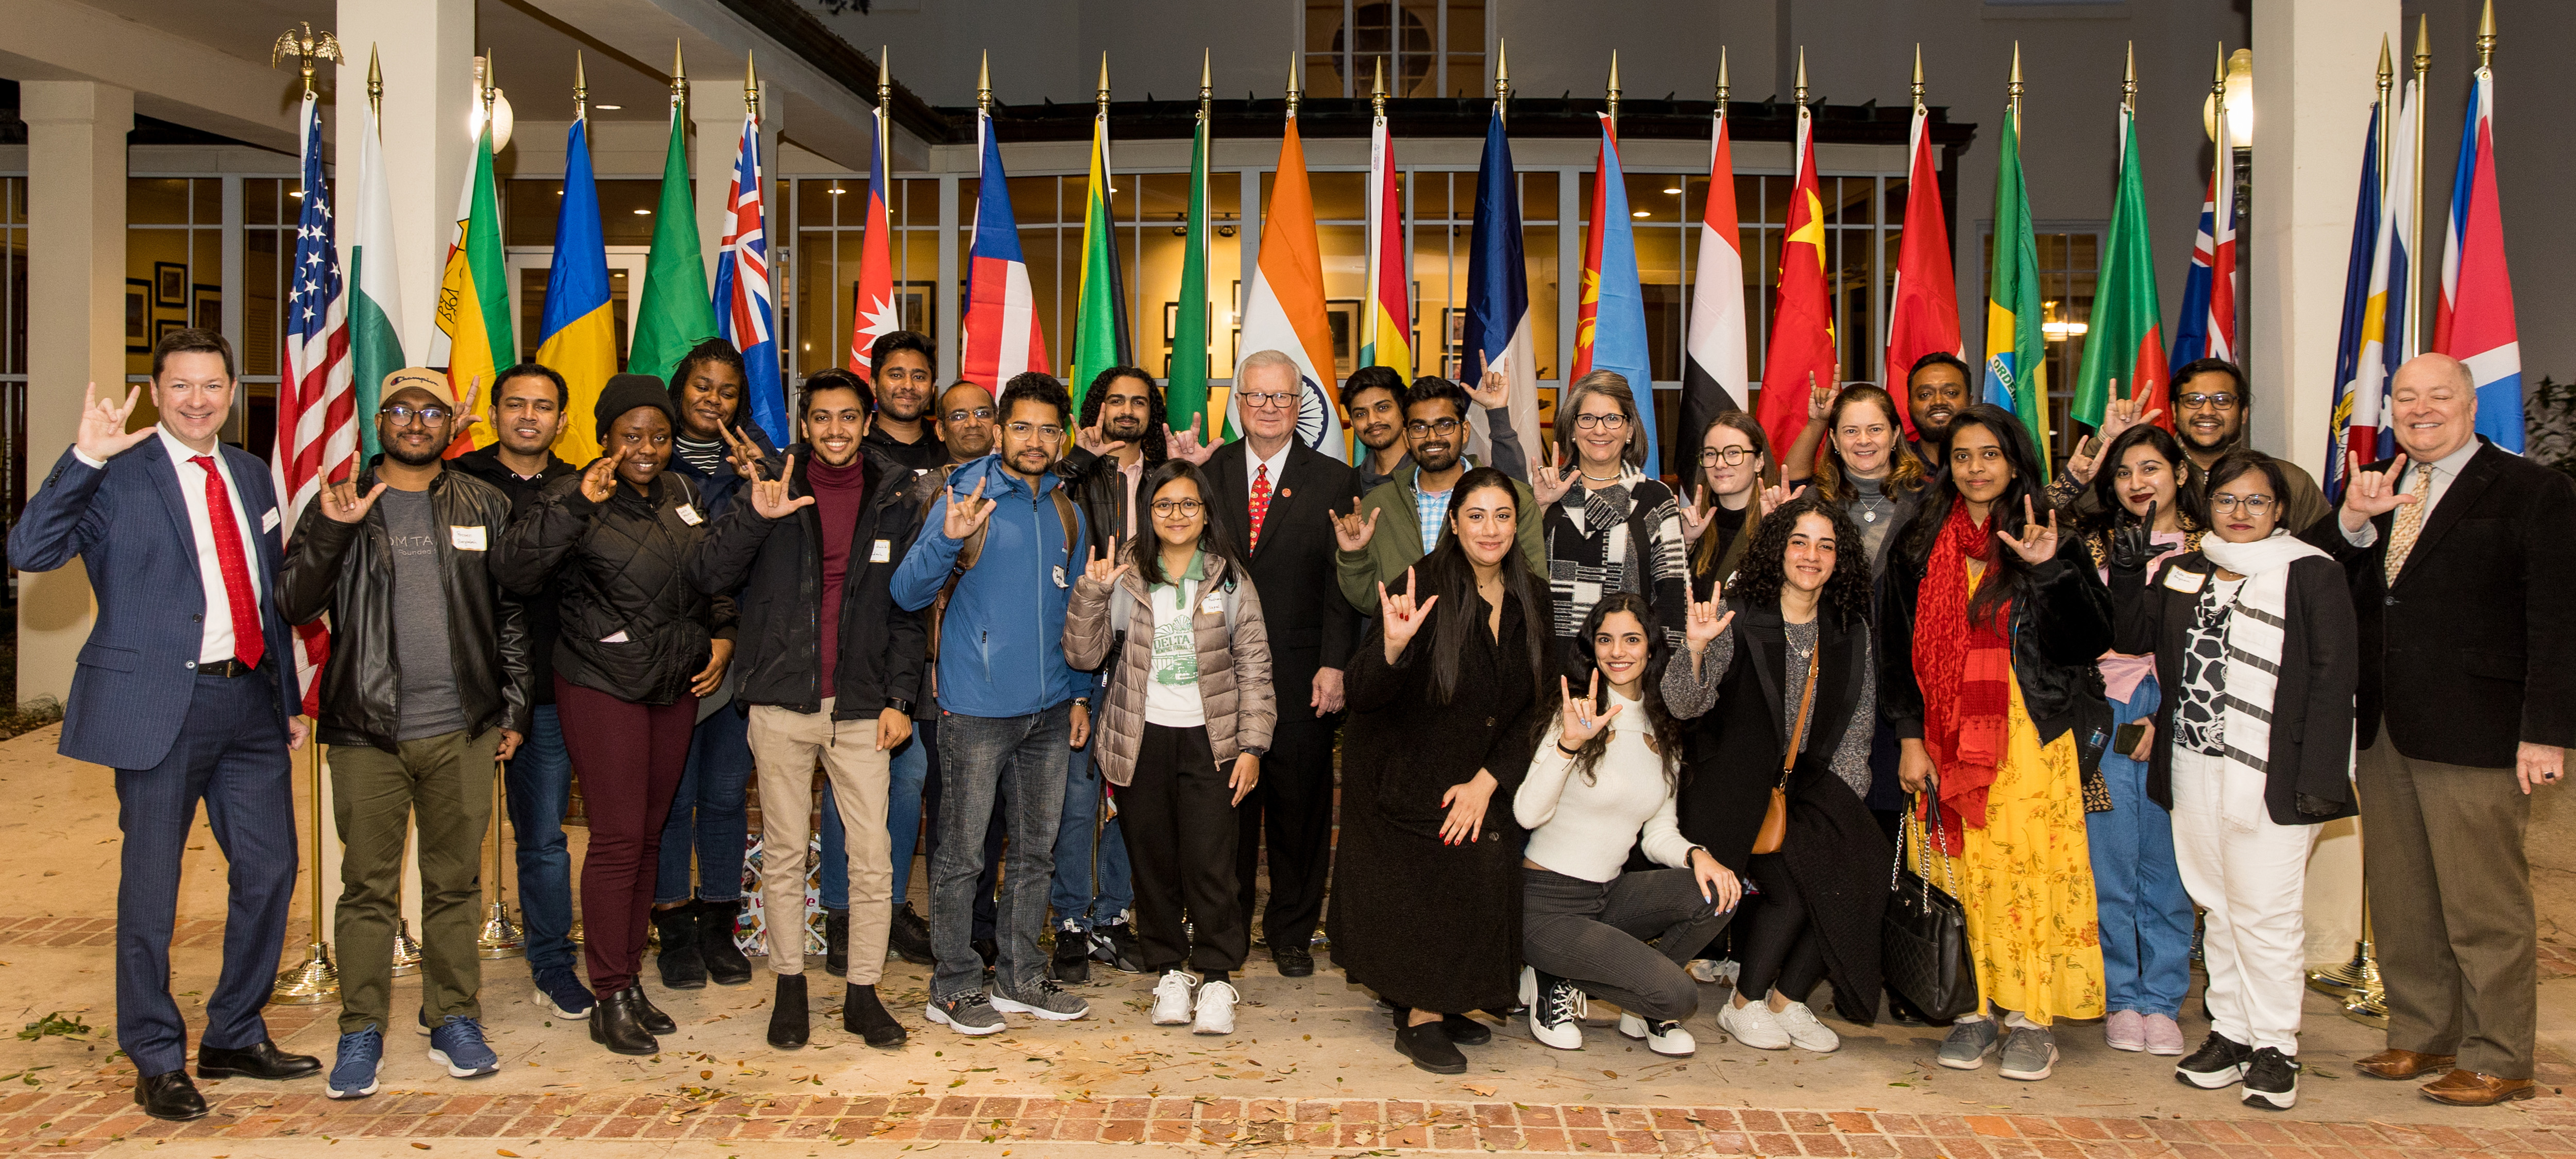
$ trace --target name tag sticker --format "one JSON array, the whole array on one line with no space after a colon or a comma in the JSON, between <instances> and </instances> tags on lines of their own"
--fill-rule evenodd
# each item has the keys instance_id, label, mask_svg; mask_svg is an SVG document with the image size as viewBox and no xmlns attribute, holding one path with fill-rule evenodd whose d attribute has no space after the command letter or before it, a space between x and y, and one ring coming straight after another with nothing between
<instances>
[{"instance_id":1,"label":"name tag sticker","mask_svg":"<svg viewBox=\"0 0 2576 1159\"><path fill-rule=\"evenodd\" d=\"M2187 594L2199 592L2208 578L2208 573L2189 572L2176 568L2167 570L2164 586L2178 592Z\"/></svg>"},{"instance_id":2,"label":"name tag sticker","mask_svg":"<svg viewBox=\"0 0 2576 1159\"><path fill-rule=\"evenodd\" d=\"M630 642L629 634L625 630L621 629L601 639L600 643L623 643Z\"/></svg>"},{"instance_id":3,"label":"name tag sticker","mask_svg":"<svg viewBox=\"0 0 2576 1159\"><path fill-rule=\"evenodd\" d=\"M457 550L468 551L487 551L487 528L481 525L451 525L451 547Z\"/></svg>"},{"instance_id":4,"label":"name tag sticker","mask_svg":"<svg viewBox=\"0 0 2576 1159\"><path fill-rule=\"evenodd\" d=\"M692 505L683 504L676 508L676 513L686 525L697 526L703 522L703 518Z\"/></svg>"},{"instance_id":5,"label":"name tag sticker","mask_svg":"<svg viewBox=\"0 0 2576 1159\"><path fill-rule=\"evenodd\" d=\"M1221 591L1212 591L1203 596L1199 603L1199 613L1209 615L1223 614L1223 600Z\"/></svg>"},{"instance_id":6,"label":"name tag sticker","mask_svg":"<svg viewBox=\"0 0 2576 1159\"><path fill-rule=\"evenodd\" d=\"M261 529L263 533L275 531L281 523L281 517L277 509L273 507L262 515Z\"/></svg>"},{"instance_id":7,"label":"name tag sticker","mask_svg":"<svg viewBox=\"0 0 2576 1159\"><path fill-rule=\"evenodd\" d=\"M1068 586L1066 578L1066 570L1062 565L1053 566L1052 573L1054 582L1060 589Z\"/></svg>"},{"instance_id":8,"label":"name tag sticker","mask_svg":"<svg viewBox=\"0 0 2576 1159\"><path fill-rule=\"evenodd\" d=\"M869 563L883 563L890 562L891 556L891 544L889 539L878 539L873 541L869 559Z\"/></svg>"}]
</instances>

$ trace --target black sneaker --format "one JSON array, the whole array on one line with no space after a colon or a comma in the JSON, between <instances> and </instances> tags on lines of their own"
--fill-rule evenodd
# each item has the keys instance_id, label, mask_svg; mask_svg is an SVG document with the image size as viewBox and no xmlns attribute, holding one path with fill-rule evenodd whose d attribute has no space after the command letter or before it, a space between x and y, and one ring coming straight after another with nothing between
<instances>
[{"instance_id":1,"label":"black sneaker","mask_svg":"<svg viewBox=\"0 0 2576 1159\"><path fill-rule=\"evenodd\" d=\"M2291 1109L2296 1103L2298 1079L2302 1067L2295 1057L2282 1054L2277 1048L2265 1047L2253 1051L2242 1077L2244 1090L2242 1101L2245 1105L2267 1110L2282 1111Z\"/></svg>"},{"instance_id":2,"label":"black sneaker","mask_svg":"<svg viewBox=\"0 0 2576 1159\"><path fill-rule=\"evenodd\" d=\"M920 966L931 966L936 964L936 956L932 947L927 923L908 902L895 908L889 927L889 949L903 961Z\"/></svg>"},{"instance_id":3,"label":"black sneaker","mask_svg":"<svg viewBox=\"0 0 2576 1159\"><path fill-rule=\"evenodd\" d=\"M949 1026L959 1033L971 1036L989 1035L1004 1030L1005 1022L994 1008L986 994L979 990L944 999L934 998L927 1005L924 1016L931 1022Z\"/></svg>"},{"instance_id":4,"label":"black sneaker","mask_svg":"<svg viewBox=\"0 0 2576 1159\"><path fill-rule=\"evenodd\" d=\"M849 914L847 909L824 909L826 952L823 967L826 972L837 977L846 976L849 928Z\"/></svg>"},{"instance_id":5,"label":"black sneaker","mask_svg":"<svg viewBox=\"0 0 2576 1159\"><path fill-rule=\"evenodd\" d=\"M1141 951L1141 946L1124 914L1118 922L1095 926L1090 932L1091 957L1095 960L1108 964L1122 973L1135 974L1147 973Z\"/></svg>"},{"instance_id":6,"label":"black sneaker","mask_svg":"<svg viewBox=\"0 0 2576 1159\"><path fill-rule=\"evenodd\" d=\"M2177 1081L2207 1090L2223 1089L2242 1080L2254 1053L2247 1045L2235 1042L2213 1031L2198 1049L2175 1067Z\"/></svg>"},{"instance_id":7,"label":"black sneaker","mask_svg":"<svg viewBox=\"0 0 2576 1159\"><path fill-rule=\"evenodd\" d=\"M1049 977L1058 982L1069 985L1087 984L1090 980L1089 963L1089 939L1086 932L1067 923L1057 927L1049 967Z\"/></svg>"}]
</instances>

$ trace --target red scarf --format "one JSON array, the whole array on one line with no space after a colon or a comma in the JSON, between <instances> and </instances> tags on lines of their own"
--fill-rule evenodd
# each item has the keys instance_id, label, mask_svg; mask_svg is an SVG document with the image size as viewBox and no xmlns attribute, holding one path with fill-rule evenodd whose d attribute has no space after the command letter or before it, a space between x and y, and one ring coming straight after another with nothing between
<instances>
[{"instance_id":1,"label":"red scarf","mask_svg":"<svg viewBox=\"0 0 2576 1159\"><path fill-rule=\"evenodd\" d=\"M1991 529L1971 521L1964 503L1954 505L1932 549L1916 612L1913 664L1924 702L1924 743L1938 770L1941 810L1956 823L1942 827L1949 853L1961 852L1961 828L1984 828L1987 815L1986 797L2006 748L2011 658L2008 628L2012 612L2008 599L1988 618L1971 623L1967 560L1991 561L1994 549ZM2001 582L1989 569L1983 582Z\"/></svg>"}]
</instances>

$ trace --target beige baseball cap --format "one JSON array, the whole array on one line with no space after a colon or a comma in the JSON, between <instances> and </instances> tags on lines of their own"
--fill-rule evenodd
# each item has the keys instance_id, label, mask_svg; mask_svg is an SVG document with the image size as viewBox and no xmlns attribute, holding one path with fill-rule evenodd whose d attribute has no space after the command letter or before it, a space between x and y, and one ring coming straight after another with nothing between
<instances>
[{"instance_id":1,"label":"beige baseball cap","mask_svg":"<svg viewBox=\"0 0 2576 1159\"><path fill-rule=\"evenodd\" d=\"M445 373L428 367L413 366L402 368L390 373L384 378L379 395L380 400L389 398L400 390L413 389L425 391L452 410L456 404L455 396Z\"/></svg>"}]
</instances>

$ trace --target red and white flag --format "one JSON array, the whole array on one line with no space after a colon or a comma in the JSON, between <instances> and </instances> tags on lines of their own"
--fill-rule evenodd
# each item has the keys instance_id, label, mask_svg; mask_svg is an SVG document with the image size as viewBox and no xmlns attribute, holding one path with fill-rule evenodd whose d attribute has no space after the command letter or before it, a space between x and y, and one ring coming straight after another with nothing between
<instances>
[{"instance_id":1,"label":"red and white flag","mask_svg":"<svg viewBox=\"0 0 2576 1159\"><path fill-rule=\"evenodd\" d=\"M891 277L886 117L882 107L876 112L877 145L864 212L864 232L847 368L865 378L873 379L871 360L873 343L884 335L903 328Z\"/></svg>"},{"instance_id":2,"label":"red and white flag","mask_svg":"<svg viewBox=\"0 0 2576 1159\"><path fill-rule=\"evenodd\" d=\"M2444 242L2443 264L2431 349L2457 358L2468 366L2477 391L2476 433L2487 436L2501 448L2518 453L2524 449L2524 423L2516 314L2503 243L2493 136L2494 78L2483 66L2475 73Z\"/></svg>"},{"instance_id":3,"label":"red and white flag","mask_svg":"<svg viewBox=\"0 0 2576 1159\"><path fill-rule=\"evenodd\" d=\"M345 290L322 173L322 136L316 99L308 94L302 103L302 202L287 304L284 367L276 404L277 428L271 472L283 509L280 536L292 535L306 507L325 485L348 479L355 470L358 441ZM295 627L295 659L304 716L318 716L317 677L330 652L328 630L318 621Z\"/></svg>"}]
</instances>

